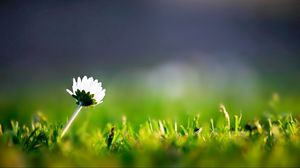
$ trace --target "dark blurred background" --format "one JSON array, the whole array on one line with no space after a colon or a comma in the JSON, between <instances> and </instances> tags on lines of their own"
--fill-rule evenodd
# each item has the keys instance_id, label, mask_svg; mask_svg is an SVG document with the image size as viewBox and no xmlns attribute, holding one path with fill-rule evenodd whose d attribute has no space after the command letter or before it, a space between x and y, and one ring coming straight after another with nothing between
<instances>
[{"instance_id":1,"label":"dark blurred background","mask_svg":"<svg viewBox=\"0 0 300 168\"><path fill-rule=\"evenodd\" d=\"M243 1L232 0L222 1L195 1L191 0L155 1L102 1L1 1L0 6L0 73L1 81L0 88L2 104L6 99L16 100L24 92L28 92L35 88L39 88L39 92L52 86L58 92L71 85L71 77L81 75L93 75L106 81L106 86L110 84L111 79L127 78L131 74L142 71L147 73L145 81L155 88L159 87L161 79L171 77L177 85L182 81L176 79L189 77L194 78L198 73L208 77L203 80L212 79L211 83L204 83L204 87L212 83L219 83L229 78L229 83L235 81L237 75L247 84L261 81L269 89L298 93L300 69L299 62L300 22L300 1L263 0ZM165 82L167 88L171 85ZM158 78L154 77L166 73ZM192 67L192 72L187 68ZM58 82L62 85L54 85Z\"/></svg>"},{"instance_id":2,"label":"dark blurred background","mask_svg":"<svg viewBox=\"0 0 300 168\"><path fill-rule=\"evenodd\" d=\"M298 69L300 29L299 24L300 14L299 9L300 1L294 1L263 0L251 1L196 1L190 0L184 1L177 0L173 1L67 1L2 1L0 5L0 29L1 83L8 85L20 78L25 79L64 76L80 72L84 69L95 69L115 71L119 71L125 68L139 66L150 66L158 63L163 60L176 59L184 60L195 59L199 57L213 57L224 60L228 57L236 57L246 63L268 71L279 72L293 72Z\"/></svg>"}]
</instances>

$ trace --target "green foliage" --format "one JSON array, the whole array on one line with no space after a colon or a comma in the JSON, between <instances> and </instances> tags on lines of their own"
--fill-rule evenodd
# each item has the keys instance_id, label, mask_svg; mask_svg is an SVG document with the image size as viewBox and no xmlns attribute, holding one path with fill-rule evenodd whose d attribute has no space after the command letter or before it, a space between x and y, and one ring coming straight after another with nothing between
<instances>
[{"instance_id":1,"label":"green foliage","mask_svg":"<svg viewBox=\"0 0 300 168\"><path fill-rule=\"evenodd\" d=\"M26 102L26 99L22 99L5 110L1 109L0 128L0 167L33 166L53 166L67 167L74 166L115 167L120 166L133 167L165 166L172 167L186 166L221 167L227 166L246 167L285 166L294 167L299 165L300 143L300 129L298 103L299 98L290 99L282 98L277 94L273 94L270 101L265 101L266 106L259 106L261 98L255 104L246 103L249 108L245 108L237 102L225 102L225 106L218 110L218 101L199 99L192 97L186 99L174 100L152 96L144 93L141 97L142 91L135 88L126 90L127 86L122 89L109 89L110 93L105 98L104 103L94 108L83 108L84 113L81 113L65 136L61 140L60 136L62 127L66 121L67 116L70 116L75 105L69 105L74 101L68 97L58 102L55 94L53 100L39 97ZM30 114L40 103L44 113L35 114L31 122L27 119ZM31 102L38 103L34 105L29 103Z\"/></svg>"},{"instance_id":2,"label":"green foliage","mask_svg":"<svg viewBox=\"0 0 300 168\"><path fill-rule=\"evenodd\" d=\"M11 148L19 149L18 152L30 154L34 158L41 158L46 161L39 164L44 165L57 159L57 155L61 157L58 163L62 163L64 159L67 160L79 159L78 162L74 161L69 162L68 165L80 165L80 161L94 165L102 165L94 163L95 157L105 158L109 157L113 158L109 165L118 164L120 165L143 166L167 165L188 166L196 165L201 166L236 166L240 165L261 166L271 165L284 166L295 166L300 163L295 155L300 153L300 124L297 118L291 115L283 115L276 119L269 118L265 121L261 118L261 125L258 119L243 125L242 124L242 117L234 116L235 125L232 130L221 128L216 128L213 123L213 119L210 123L201 123L199 114L188 119L186 123L179 123L173 120L157 120L148 118L148 120L138 126L128 123L124 115L121 121L113 124L108 123L104 129L94 132L86 129L78 132L72 132L62 139L58 139L62 125L58 123L53 124L49 124L43 115L39 114L32 123L30 127L25 125L21 126L18 121L11 121L10 129L5 129L1 136L1 141L4 148L0 153L2 155ZM25 157L30 161L32 158Z\"/></svg>"},{"instance_id":3,"label":"green foliage","mask_svg":"<svg viewBox=\"0 0 300 168\"><path fill-rule=\"evenodd\" d=\"M23 150L28 152L33 151L34 151L43 147L47 147L50 151L56 143L58 139L59 132L61 128L61 125L57 124L53 125L49 125L46 123L41 122L33 123L32 123L31 127L24 125L21 128L18 121L11 121L11 127L12 129L4 132L3 137L10 146L14 145L18 145L22 147Z\"/></svg>"}]
</instances>

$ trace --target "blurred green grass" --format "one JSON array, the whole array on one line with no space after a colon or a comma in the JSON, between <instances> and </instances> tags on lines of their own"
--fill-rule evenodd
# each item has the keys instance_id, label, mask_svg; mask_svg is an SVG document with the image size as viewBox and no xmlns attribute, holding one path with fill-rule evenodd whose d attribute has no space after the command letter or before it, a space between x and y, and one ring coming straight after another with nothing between
<instances>
[{"instance_id":1,"label":"blurred green grass","mask_svg":"<svg viewBox=\"0 0 300 168\"><path fill-rule=\"evenodd\" d=\"M159 90L154 91L143 85L138 81L129 79L124 81L120 80L115 81L111 80L104 81L104 87L108 90L103 103L91 109L84 109L80 117L84 121L89 121L92 125L99 126L103 126L108 122L118 121L123 115L127 116L129 120L135 123L139 123L143 122L149 117L163 119L185 120L186 116L199 114L204 122L212 118L218 118L222 115L218 111L218 107L220 103L224 103L231 114L243 114L244 118L260 117L268 113L278 113L286 112L299 115L300 109L298 102L300 98L298 92L287 93L283 91L278 92L272 88L268 88L268 85L262 85L255 90L256 93L248 95L243 93L244 88L236 87L232 87L220 89L208 88L204 86L198 88L196 87L186 89L183 95L175 98L166 94ZM40 112L44 113L51 121L65 122L72 113L76 106L74 99L66 93L65 88L70 87L70 80L58 83L54 83L44 86L31 86L20 88L16 91L2 91L0 98L0 109L2 114L0 120L3 123L13 119L23 122L30 123L33 114ZM272 97L275 94L279 95L279 100L271 105Z\"/></svg>"},{"instance_id":2,"label":"blurred green grass","mask_svg":"<svg viewBox=\"0 0 300 168\"><path fill-rule=\"evenodd\" d=\"M75 101L64 90L69 87L70 81L64 81L60 83L41 86L28 87L12 92L2 92L1 100L0 104L1 112L0 122L2 127L1 146L1 165L52 166L163 166L265 166L296 166L300 163L296 157L299 153L299 108L298 103L300 99L297 93L272 90L267 84L258 86L255 94L244 94L242 86L219 89L200 87L187 88L182 96L173 97L160 91L153 91L139 82L131 79L125 80L115 80L104 79L103 83L107 93L103 103L93 108L84 108L73 124L65 139L61 140L50 140L55 130L58 132L76 107ZM42 145L33 150L24 150L23 138L19 138L19 143L13 141L17 134L13 130L11 120L19 121L20 130L24 124L30 130L22 135L26 137L31 134L35 127L31 122L38 112L47 117L47 124L42 125L39 131L46 134L47 143L37 140ZM224 129L224 116L219 111L219 103L224 103L231 117L232 130L234 126L234 115L242 115L241 124L236 135L234 131L230 133ZM263 134L255 130L252 136L246 128L246 124L255 125L255 120L259 120L263 127ZM291 134L288 127L290 113L293 117L295 133ZM113 127L115 132L110 147L108 141ZM270 129L268 118L275 123L275 130ZM174 133L174 121L178 124L178 132ZM159 122L160 120L166 132L163 135ZM203 130L199 135L194 133L195 128ZM279 128L278 120L283 122L284 128ZM211 118L214 122L215 130L211 128ZM197 115L197 124L192 122ZM152 123L152 131L148 122ZM126 122L124 125L124 117L126 117ZM276 135L271 135L272 130Z\"/></svg>"},{"instance_id":3,"label":"blurred green grass","mask_svg":"<svg viewBox=\"0 0 300 168\"><path fill-rule=\"evenodd\" d=\"M300 151L300 127L299 118L295 118L291 114L272 116L267 119L256 120L246 124L231 125L231 131L224 128L224 122L214 120L214 127L208 122L200 122L200 116L191 116L187 118L187 122L179 122L171 120L159 120L149 119L138 126L134 123L128 122L124 115L121 121L115 122L107 123L105 127L100 127L92 129L85 125L87 121L81 123L80 127L73 127L63 139L58 138L62 123L57 123L47 122L45 117L41 115L36 116L36 120L32 122L30 126L23 126L15 121L11 122L12 129L5 129L1 136L1 157L0 162L2 166L113 166L189 166L252 166L260 167L263 166L296 166L299 164L298 155Z\"/></svg>"}]
</instances>

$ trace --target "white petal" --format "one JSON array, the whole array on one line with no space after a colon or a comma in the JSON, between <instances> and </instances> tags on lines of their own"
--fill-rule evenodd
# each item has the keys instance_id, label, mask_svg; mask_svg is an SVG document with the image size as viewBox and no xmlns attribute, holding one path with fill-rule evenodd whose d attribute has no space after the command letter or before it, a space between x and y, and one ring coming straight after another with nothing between
<instances>
[{"instance_id":1,"label":"white petal","mask_svg":"<svg viewBox=\"0 0 300 168\"><path fill-rule=\"evenodd\" d=\"M96 89L95 92L101 91L102 90L101 83L102 82L100 82L96 84L96 88L94 89Z\"/></svg>"},{"instance_id":2,"label":"white petal","mask_svg":"<svg viewBox=\"0 0 300 168\"><path fill-rule=\"evenodd\" d=\"M97 83L93 82L92 81L90 89L90 93L95 95L97 87Z\"/></svg>"},{"instance_id":3,"label":"white petal","mask_svg":"<svg viewBox=\"0 0 300 168\"><path fill-rule=\"evenodd\" d=\"M73 83L72 87L73 93L75 93L77 89L77 83L74 77L73 79Z\"/></svg>"},{"instance_id":4,"label":"white petal","mask_svg":"<svg viewBox=\"0 0 300 168\"><path fill-rule=\"evenodd\" d=\"M97 102L96 105L102 103L104 101L99 101L101 102Z\"/></svg>"},{"instance_id":5,"label":"white petal","mask_svg":"<svg viewBox=\"0 0 300 168\"><path fill-rule=\"evenodd\" d=\"M95 94L97 89L98 81L99 80L95 80L93 82L92 81L91 92Z\"/></svg>"},{"instance_id":6,"label":"white petal","mask_svg":"<svg viewBox=\"0 0 300 168\"><path fill-rule=\"evenodd\" d=\"M98 102L100 102L104 97L105 96L105 92L106 90L105 89L99 92L97 92L97 94L95 96L95 100Z\"/></svg>"},{"instance_id":7,"label":"white petal","mask_svg":"<svg viewBox=\"0 0 300 168\"><path fill-rule=\"evenodd\" d=\"M82 82L80 77L78 77L77 82L77 88L78 90L82 90Z\"/></svg>"},{"instance_id":8,"label":"white petal","mask_svg":"<svg viewBox=\"0 0 300 168\"><path fill-rule=\"evenodd\" d=\"M65 90L71 95L73 95L73 92L72 92L68 89Z\"/></svg>"},{"instance_id":9,"label":"white petal","mask_svg":"<svg viewBox=\"0 0 300 168\"><path fill-rule=\"evenodd\" d=\"M82 90L83 90L87 91L88 87L87 89L88 80L87 82L87 76L84 76L82 80Z\"/></svg>"},{"instance_id":10,"label":"white petal","mask_svg":"<svg viewBox=\"0 0 300 168\"><path fill-rule=\"evenodd\" d=\"M87 76L84 76L82 80L82 83L86 83L87 79Z\"/></svg>"},{"instance_id":11,"label":"white petal","mask_svg":"<svg viewBox=\"0 0 300 168\"><path fill-rule=\"evenodd\" d=\"M91 88L93 84L93 79L91 76L89 79L88 77L87 84L87 91L91 93Z\"/></svg>"},{"instance_id":12,"label":"white petal","mask_svg":"<svg viewBox=\"0 0 300 168\"><path fill-rule=\"evenodd\" d=\"M80 90L84 90L85 88L85 81L83 77L81 80L80 86Z\"/></svg>"}]
</instances>

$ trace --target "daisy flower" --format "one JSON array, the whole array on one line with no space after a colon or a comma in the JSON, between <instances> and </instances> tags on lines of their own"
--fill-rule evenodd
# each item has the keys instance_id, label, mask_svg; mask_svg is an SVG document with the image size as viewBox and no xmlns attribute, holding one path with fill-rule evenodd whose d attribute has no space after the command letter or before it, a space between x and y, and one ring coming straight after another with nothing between
<instances>
[{"instance_id":1,"label":"daisy flower","mask_svg":"<svg viewBox=\"0 0 300 168\"><path fill-rule=\"evenodd\" d=\"M76 82L75 78L73 78L73 82L72 91L68 89L66 89L67 92L76 99L78 105L87 106L96 105L102 102L103 97L104 99L105 93L105 89L102 88L102 86L101 82L98 82L98 80L94 80L93 77L87 78L87 76L85 76L81 79L79 76Z\"/></svg>"},{"instance_id":2,"label":"daisy flower","mask_svg":"<svg viewBox=\"0 0 300 168\"><path fill-rule=\"evenodd\" d=\"M82 108L83 107L94 106L103 102L104 101L102 101L105 95L105 89L102 88L102 83L97 80L94 80L93 77L87 78L87 76L85 76L81 79L80 77L77 78L77 82L74 77L73 80L72 91L68 89L65 90L71 95L71 96L75 98L78 105L77 109L75 111L70 119L67 123L62 132L61 137L65 134L76 117L79 113Z\"/></svg>"}]
</instances>

